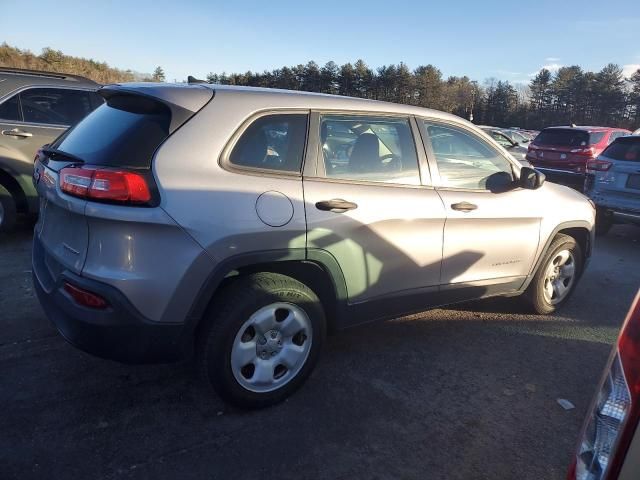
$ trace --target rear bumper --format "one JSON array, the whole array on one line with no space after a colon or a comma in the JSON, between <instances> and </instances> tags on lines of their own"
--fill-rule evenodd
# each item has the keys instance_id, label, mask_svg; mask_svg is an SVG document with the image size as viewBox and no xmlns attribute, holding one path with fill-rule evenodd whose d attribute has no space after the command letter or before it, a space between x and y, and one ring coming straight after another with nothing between
<instances>
[{"instance_id":1,"label":"rear bumper","mask_svg":"<svg viewBox=\"0 0 640 480\"><path fill-rule=\"evenodd\" d=\"M190 353L191 342L187 341L184 324L163 324L145 319L116 288L102 283L84 278L72 272L62 269L58 270L54 260L48 256L36 233L34 237L32 262L33 266L33 281L37 296L47 316L66 340L78 348L93 355L126 363L160 363L180 360ZM64 281L96 293L108 300L109 306L103 310L88 308L77 304L63 288Z\"/></svg>"},{"instance_id":2,"label":"rear bumper","mask_svg":"<svg viewBox=\"0 0 640 480\"><path fill-rule=\"evenodd\" d=\"M632 223L640 225L640 210L631 210L623 208L607 206L608 205L600 205L596 203L598 207L602 210L604 214L614 218L614 220L623 223Z\"/></svg>"}]
</instances>

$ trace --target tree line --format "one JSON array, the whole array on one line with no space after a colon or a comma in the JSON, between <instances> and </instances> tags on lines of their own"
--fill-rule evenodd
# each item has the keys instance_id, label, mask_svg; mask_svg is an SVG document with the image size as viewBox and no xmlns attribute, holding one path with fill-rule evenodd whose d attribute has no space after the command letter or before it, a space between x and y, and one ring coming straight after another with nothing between
<instances>
[{"instance_id":1,"label":"tree line","mask_svg":"<svg viewBox=\"0 0 640 480\"><path fill-rule=\"evenodd\" d=\"M37 55L28 50L24 50L10 46L5 42L0 45L0 67L5 67L34 70L80 75L91 79L101 84L138 81L164 81L164 73L159 66L153 74L146 74L128 70L123 70L111 67L107 63L68 55L60 51L49 48L44 48L41 54Z\"/></svg>"},{"instance_id":2,"label":"tree line","mask_svg":"<svg viewBox=\"0 0 640 480\"><path fill-rule=\"evenodd\" d=\"M631 128L640 126L640 69L629 78L625 78L621 67L611 63L598 72L583 71L579 66L562 67L555 74L544 68L533 77L529 85L513 85L507 81L488 79L482 85L466 76L443 76L441 71L433 65L420 66L412 70L404 63L371 69L362 59L354 63L339 65L331 61L321 67L315 62L277 69L270 71L223 74L209 73L207 80L214 83L287 89L343 95L415 105L445 111L467 118L473 118L474 123L501 126L519 126L524 128L539 129L546 126L575 123Z\"/></svg>"},{"instance_id":3,"label":"tree line","mask_svg":"<svg viewBox=\"0 0 640 480\"><path fill-rule=\"evenodd\" d=\"M409 104L446 111L482 124L539 129L545 126L576 123L632 128L640 128L640 69L626 79L619 65L610 64L597 72L586 71L578 66L563 67L553 73L545 69L537 73L528 85L512 84L507 81L488 79L481 84L465 76L450 76L445 78L438 68L430 64L411 69L403 62L372 69L362 59L352 63L339 65L331 61L322 66L313 61L295 66L285 66L271 71L238 73L210 73L206 80L215 83L289 89L351 96ZM111 67L103 62L66 55L60 51L46 48L38 55L2 43L0 47L0 66L51 71L83 75L100 83L136 81L165 81L165 74L160 66L151 75Z\"/></svg>"}]
</instances>

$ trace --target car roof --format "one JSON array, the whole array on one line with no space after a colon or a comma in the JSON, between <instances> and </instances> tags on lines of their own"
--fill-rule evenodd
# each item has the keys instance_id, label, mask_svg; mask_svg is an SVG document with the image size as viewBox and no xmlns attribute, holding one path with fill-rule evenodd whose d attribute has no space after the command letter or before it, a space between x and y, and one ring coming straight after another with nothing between
<instances>
[{"instance_id":1,"label":"car roof","mask_svg":"<svg viewBox=\"0 0 640 480\"><path fill-rule=\"evenodd\" d=\"M612 131L626 131L625 129L613 127L591 126L576 126L569 125L565 126L559 126L547 127L543 130L562 129L567 129L583 131L589 132Z\"/></svg>"},{"instance_id":2,"label":"car roof","mask_svg":"<svg viewBox=\"0 0 640 480\"><path fill-rule=\"evenodd\" d=\"M276 104L284 103L288 106L298 103L300 107L309 108L380 112L384 112L410 115L434 117L472 124L459 116L435 110L403 104L375 100L344 96L312 92L265 88L209 84L204 85L214 90L217 94L231 95L254 100L258 99Z\"/></svg>"},{"instance_id":3,"label":"car roof","mask_svg":"<svg viewBox=\"0 0 640 480\"><path fill-rule=\"evenodd\" d=\"M77 75L73 75L62 73L0 67L0 97L14 92L15 90L30 86L70 86L84 88L98 88L99 84L87 78Z\"/></svg>"},{"instance_id":4,"label":"car roof","mask_svg":"<svg viewBox=\"0 0 640 480\"><path fill-rule=\"evenodd\" d=\"M110 90L119 89L154 96L160 99L188 109L197 97L201 97L203 89L212 90L216 98L224 97L231 98L245 106L247 110L272 109L296 109L300 108L309 109L350 111L357 112L364 112L395 113L403 115L413 115L451 121L477 127L463 118L455 115L435 110L414 106L374 100L311 92L257 87L236 86L204 83L174 83L132 82L119 84L105 85L104 90Z\"/></svg>"}]
</instances>

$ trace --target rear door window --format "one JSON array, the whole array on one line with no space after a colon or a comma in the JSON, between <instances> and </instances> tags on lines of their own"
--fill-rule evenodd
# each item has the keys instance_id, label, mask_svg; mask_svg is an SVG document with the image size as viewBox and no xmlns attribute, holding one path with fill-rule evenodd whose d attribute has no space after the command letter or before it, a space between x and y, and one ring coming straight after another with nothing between
<instances>
[{"instance_id":1,"label":"rear door window","mask_svg":"<svg viewBox=\"0 0 640 480\"><path fill-rule=\"evenodd\" d=\"M14 96L3 102L0 106L0 121L19 121L21 120L19 108L19 104L18 95L14 95Z\"/></svg>"},{"instance_id":2,"label":"rear door window","mask_svg":"<svg viewBox=\"0 0 640 480\"><path fill-rule=\"evenodd\" d=\"M323 115L321 119L321 144L326 176L332 178L361 181L390 183L410 185L420 185L420 179L416 148L408 119L383 116Z\"/></svg>"},{"instance_id":3,"label":"rear door window","mask_svg":"<svg viewBox=\"0 0 640 480\"><path fill-rule=\"evenodd\" d=\"M640 137L621 137L614 142L601 154L610 159L623 161L636 162L640 162Z\"/></svg>"},{"instance_id":4,"label":"rear door window","mask_svg":"<svg viewBox=\"0 0 640 480\"><path fill-rule=\"evenodd\" d=\"M301 171L306 137L308 114L273 114L263 116L254 121L242 134L234 146L229 156L229 161L232 165L244 168L251 168L295 173Z\"/></svg>"},{"instance_id":5,"label":"rear door window","mask_svg":"<svg viewBox=\"0 0 640 480\"><path fill-rule=\"evenodd\" d=\"M50 88L31 88L20 93L20 99L24 121L31 123L71 126L76 124L94 109L90 96L92 92L81 90Z\"/></svg>"}]
</instances>

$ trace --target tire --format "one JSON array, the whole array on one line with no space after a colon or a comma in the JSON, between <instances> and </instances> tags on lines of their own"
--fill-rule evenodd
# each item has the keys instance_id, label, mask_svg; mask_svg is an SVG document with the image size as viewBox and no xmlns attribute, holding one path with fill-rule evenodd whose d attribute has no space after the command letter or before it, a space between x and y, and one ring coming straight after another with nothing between
<instances>
[{"instance_id":1,"label":"tire","mask_svg":"<svg viewBox=\"0 0 640 480\"><path fill-rule=\"evenodd\" d=\"M15 225L17 216L16 205L12 195L7 189L0 185L0 232L8 232L12 230Z\"/></svg>"},{"instance_id":2,"label":"tire","mask_svg":"<svg viewBox=\"0 0 640 480\"><path fill-rule=\"evenodd\" d=\"M312 290L300 282L284 275L272 273L257 273L239 278L223 289L214 300L197 339L198 364L202 375L225 402L244 408L263 408L280 402L289 396L301 386L314 368L326 335L326 325L324 312L319 299Z\"/></svg>"},{"instance_id":3,"label":"tire","mask_svg":"<svg viewBox=\"0 0 640 480\"><path fill-rule=\"evenodd\" d=\"M540 314L549 314L557 310L569 299L575 288L582 272L583 260L581 249L573 237L559 233L552 242L547 251L523 297L534 312ZM557 259L564 256L564 252L569 252L569 258L562 261ZM558 272L551 264L559 264ZM570 280L567 275L573 270ZM549 286L553 293L549 296Z\"/></svg>"}]
</instances>

